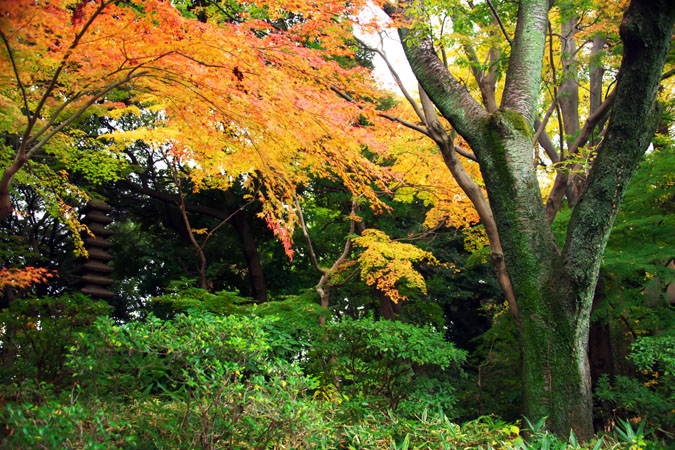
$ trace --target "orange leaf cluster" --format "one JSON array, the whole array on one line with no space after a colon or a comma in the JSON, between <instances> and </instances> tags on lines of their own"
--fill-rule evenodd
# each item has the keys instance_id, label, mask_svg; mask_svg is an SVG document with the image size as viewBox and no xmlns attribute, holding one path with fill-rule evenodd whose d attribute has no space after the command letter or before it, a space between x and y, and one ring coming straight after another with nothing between
<instances>
[{"instance_id":1,"label":"orange leaf cluster","mask_svg":"<svg viewBox=\"0 0 675 450\"><path fill-rule=\"evenodd\" d=\"M304 19L283 32L264 21L252 19L234 23L202 22L182 16L170 2L159 0L123 2L117 0L36 2L32 0L0 1L0 27L6 44L0 60L0 129L23 136L32 145L48 146L50 138L66 130L58 127L83 111L115 116L115 110L128 112L131 104L157 111L162 119L152 127L106 136L122 143L141 139L153 145L171 148L172 154L191 168L190 175L198 189L205 186L227 187L234 179L246 179L248 187L262 184L264 188L257 191L264 203L263 214L274 231L293 228L296 218L288 205L297 187L313 176L339 178L354 194L364 194L373 204L378 202L373 185L385 186L386 173L362 155L363 145L378 153L384 150L369 128L358 124L378 122L372 102L362 101L376 97L375 84L366 70L341 68L333 57L348 54L349 17L365 4L364 0L351 2L304 0L258 1L250 3L266 9L271 19L282 18L290 12ZM277 233L289 248L292 233ZM350 102L335 92L349 93ZM319 42L321 46L304 46L305 42ZM132 97L114 95L122 90Z\"/></svg>"},{"instance_id":2,"label":"orange leaf cluster","mask_svg":"<svg viewBox=\"0 0 675 450\"><path fill-rule=\"evenodd\" d=\"M50 278L56 276L56 272L43 268L29 267L20 269L16 268L6 268L0 269L0 289L3 289L8 286L19 289L24 289L29 287L32 285L45 282Z\"/></svg>"},{"instance_id":3,"label":"orange leaf cluster","mask_svg":"<svg viewBox=\"0 0 675 450\"><path fill-rule=\"evenodd\" d=\"M422 274L415 270L413 263L425 261L434 264L438 262L432 254L411 244L403 243L391 240L384 232L373 229L365 229L361 236L353 239L354 245L364 249L358 258L361 269L361 276L367 285L376 287L396 303L408 299L400 293L397 286L403 285L420 290L421 292L426 293L426 285Z\"/></svg>"}]
</instances>

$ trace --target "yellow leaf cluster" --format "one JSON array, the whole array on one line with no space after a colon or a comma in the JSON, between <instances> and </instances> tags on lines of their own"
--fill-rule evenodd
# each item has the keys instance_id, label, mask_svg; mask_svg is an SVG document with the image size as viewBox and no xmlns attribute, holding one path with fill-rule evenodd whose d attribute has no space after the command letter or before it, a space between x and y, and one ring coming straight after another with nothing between
<instances>
[{"instance_id":1,"label":"yellow leaf cluster","mask_svg":"<svg viewBox=\"0 0 675 450\"><path fill-rule=\"evenodd\" d=\"M353 239L355 246L363 248L363 252L359 256L358 260L361 267L361 276L367 285L375 287L384 293L395 303L408 299L396 287L400 284L426 292L426 286L424 278L414 267L413 263L425 262L434 264L438 262L432 254L411 244L394 241L382 231L374 229L365 229L361 236Z\"/></svg>"}]
</instances>

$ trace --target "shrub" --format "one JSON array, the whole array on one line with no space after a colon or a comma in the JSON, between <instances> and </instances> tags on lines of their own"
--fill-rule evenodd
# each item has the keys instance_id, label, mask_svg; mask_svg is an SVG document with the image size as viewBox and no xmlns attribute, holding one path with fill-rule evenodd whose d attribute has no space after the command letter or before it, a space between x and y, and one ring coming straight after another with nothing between
<instances>
[{"instance_id":1,"label":"shrub","mask_svg":"<svg viewBox=\"0 0 675 450\"><path fill-rule=\"evenodd\" d=\"M271 319L250 318L239 316L218 316L196 312L190 316L178 315L171 321L163 321L151 316L144 322L117 326L108 319L99 319L90 333L80 335L69 362L82 388L83 401L104 400L108 407L136 426L135 435L140 448L164 447L181 448L265 448L269 445L285 445L290 448L312 433L311 428L318 420L316 411L308 402L305 392L315 384L302 374L298 366L273 358L265 327Z\"/></svg>"},{"instance_id":2,"label":"shrub","mask_svg":"<svg viewBox=\"0 0 675 450\"><path fill-rule=\"evenodd\" d=\"M437 411L440 407L449 414L455 401L451 370L455 370L465 359L466 353L444 340L442 335L431 328L390 321L375 321L371 318L349 319L327 325L314 344L313 366L309 370L322 377L324 386L332 384L353 408L353 412L359 416L359 409L388 408L412 415L427 408Z\"/></svg>"},{"instance_id":3,"label":"shrub","mask_svg":"<svg viewBox=\"0 0 675 450\"><path fill-rule=\"evenodd\" d=\"M632 377L622 375L615 377L612 383L607 375L603 375L599 380L595 393L597 398L602 401L609 402L614 410L621 416L628 418L638 417L644 419L651 425L670 433L675 425L675 418L671 412L675 400L675 336L669 335L658 336L638 338L632 345L629 358L634 364L638 372Z\"/></svg>"},{"instance_id":4,"label":"shrub","mask_svg":"<svg viewBox=\"0 0 675 450\"><path fill-rule=\"evenodd\" d=\"M37 386L42 382L58 383L67 378L67 373L64 369L65 357L69 347L73 344L76 334L91 325L97 317L103 316L110 312L111 308L103 302L94 302L88 297L81 294L72 294L53 297L18 299L12 301L8 308L0 312L0 329L2 329L2 346L0 370L0 381L5 385L4 396L14 398L29 385Z\"/></svg>"}]
</instances>

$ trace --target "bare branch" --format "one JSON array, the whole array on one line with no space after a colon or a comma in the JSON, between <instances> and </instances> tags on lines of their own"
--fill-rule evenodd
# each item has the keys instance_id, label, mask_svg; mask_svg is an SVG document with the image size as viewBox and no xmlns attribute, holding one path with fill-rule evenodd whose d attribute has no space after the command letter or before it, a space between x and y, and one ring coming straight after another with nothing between
<instances>
[{"instance_id":1,"label":"bare branch","mask_svg":"<svg viewBox=\"0 0 675 450\"><path fill-rule=\"evenodd\" d=\"M543 119L540 122L533 138L533 145L537 145L537 143L542 134L551 115L556 106L557 100L558 99L554 99L554 100L549 107L546 112Z\"/></svg>"},{"instance_id":2,"label":"bare branch","mask_svg":"<svg viewBox=\"0 0 675 450\"><path fill-rule=\"evenodd\" d=\"M494 17L501 29L504 36L508 42L510 46L513 46L513 43L511 39L506 31L498 13L490 0L487 0L487 3Z\"/></svg>"},{"instance_id":3,"label":"bare branch","mask_svg":"<svg viewBox=\"0 0 675 450\"><path fill-rule=\"evenodd\" d=\"M389 71L394 79L397 85L405 97L413 108L420 119L425 122L425 118L416 101L404 86L398 74L389 60L385 52L378 48L374 48L357 38L356 37L357 42L365 49L377 53L383 59L387 66Z\"/></svg>"},{"instance_id":4,"label":"bare branch","mask_svg":"<svg viewBox=\"0 0 675 450\"><path fill-rule=\"evenodd\" d=\"M302 209L297 196L294 196L295 205L297 210L301 228L304 236L307 243L311 262L313 267L322 275L322 279L327 275L327 271L323 269L319 266L316 254L313 248L313 244L308 232L302 211Z\"/></svg>"},{"instance_id":5,"label":"bare branch","mask_svg":"<svg viewBox=\"0 0 675 450\"><path fill-rule=\"evenodd\" d=\"M134 78L136 78L147 75L150 72L141 72L126 77L126 78L118 81L109 85L99 92L83 105L70 117L56 127L36 144L31 147L27 154L29 158L36 152L56 134L79 117L93 104L100 98L110 91Z\"/></svg>"},{"instance_id":6,"label":"bare branch","mask_svg":"<svg viewBox=\"0 0 675 450\"><path fill-rule=\"evenodd\" d=\"M31 121L31 113L29 108L27 96L24 85L21 80L11 48L7 39L4 33L0 28L0 36L4 43L8 53L17 82L22 94L22 98L24 102L24 106L26 110L26 114L29 122Z\"/></svg>"},{"instance_id":7,"label":"bare branch","mask_svg":"<svg viewBox=\"0 0 675 450\"><path fill-rule=\"evenodd\" d=\"M378 116L385 118L393 122L397 122L426 136L431 138L431 136L427 129L395 116L383 113L379 113Z\"/></svg>"}]
</instances>

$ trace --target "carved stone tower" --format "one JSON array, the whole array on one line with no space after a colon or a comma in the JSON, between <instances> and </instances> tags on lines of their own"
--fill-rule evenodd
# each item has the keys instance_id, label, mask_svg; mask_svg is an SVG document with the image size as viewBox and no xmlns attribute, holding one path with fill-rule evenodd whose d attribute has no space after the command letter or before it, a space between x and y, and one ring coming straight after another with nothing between
<instances>
[{"instance_id":1,"label":"carved stone tower","mask_svg":"<svg viewBox=\"0 0 675 450\"><path fill-rule=\"evenodd\" d=\"M113 233L105 227L113 221L106 215L112 209L100 200L92 200L83 210L85 216L82 221L94 235L93 237L87 234L83 236L84 244L88 254L88 258L83 260L83 265L75 272L81 276L77 282L81 292L94 298L102 299L111 298L115 294L105 288L114 282L108 276L114 269L105 264L113 258L107 251L113 244L105 240Z\"/></svg>"}]
</instances>

